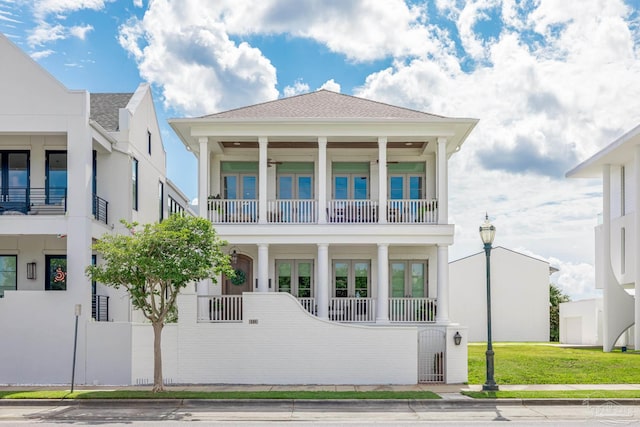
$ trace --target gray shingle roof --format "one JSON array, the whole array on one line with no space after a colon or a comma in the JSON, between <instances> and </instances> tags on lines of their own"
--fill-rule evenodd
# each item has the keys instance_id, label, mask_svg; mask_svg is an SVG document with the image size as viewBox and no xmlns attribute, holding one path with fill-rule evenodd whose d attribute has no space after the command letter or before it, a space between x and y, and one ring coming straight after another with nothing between
<instances>
[{"instance_id":1,"label":"gray shingle roof","mask_svg":"<svg viewBox=\"0 0 640 427\"><path fill-rule=\"evenodd\" d=\"M133 95L133 93L90 93L90 118L98 123L106 130L111 132L119 130L119 108L125 108Z\"/></svg>"},{"instance_id":2,"label":"gray shingle roof","mask_svg":"<svg viewBox=\"0 0 640 427\"><path fill-rule=\"evenodd\" d=\"M424 119L443 118L439 116L405 108L334 92L322 89L318 91L281 99L204 116L202 118L258 119L272 118L276 119L289 118L349 118L360 119L364 118L383 119Z\"/></svg>"}]
</instances>

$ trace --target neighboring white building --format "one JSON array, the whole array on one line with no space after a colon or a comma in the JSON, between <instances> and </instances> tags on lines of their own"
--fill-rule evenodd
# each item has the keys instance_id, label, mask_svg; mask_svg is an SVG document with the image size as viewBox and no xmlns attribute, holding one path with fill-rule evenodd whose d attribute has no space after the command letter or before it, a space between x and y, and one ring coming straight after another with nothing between
<instances>
[{"instance_id":1,"label":"neighboring white building","mask_svg":"<svg viewBox=\"0 0 640 427\"><path fill-rule=\"evenodd\" d=\"M558 270L549 266L548 262L501 247L494 247L491 252L490 260L491 284L492 341L549 341L550 328L549 291L550 282L549 275ZM464 325L468 325L468 341L487 341L487 316L486 255L482 252L454 261L450 263L450 280L451 320Z\"/></svg>"},{"instance_id":2,"label":"neighboring white building","mask_svg":"<svg viewBox=\"0 0 640 427\"><path fill-rule=\"evenodd\" d=\"M602 346L604 351L611 351L619 337L640 320L640 300L633 297L639 293L640 283L636 276L640 270L640 251L637 246L640 241L640 215L637 214L640 201L640 126L637 126L567 173L568 178L601 178L603 185L603 201L602 220L595 230L595 287L603 290ZM630 343L636 349L640 348L640 328L635 328L634 336Z\"/></svg>"},{"instance_id":3,"label":"neighboring white building","mask_svg":"<svg viewBox=\"0 0 640 427\"><path fill-rule=\"evenodd\" d=\"M143 223L157 221L168 213L162 190L165 185L165 154L148 84L141 84L133 94L90 94L85 91L68 90L0 33L0 55L3 65L0 69L0 222L0 336L4 346L0 354L0 383L66 383L70 381L76 304L81 306L78 341L77 381L82 384L103 358L132 359L121 354L129 345L110 341L94 330L103 320L129 322L133 316L127 295L98 284L93 285L85 275L85 269L92 261L91 242L106 233L121 231L120 219ZM130 371L107 372L113 383L127 383L131 381ZM98 340L108 351L93 351L89 344Z\"/></svg>"}]
</instances>

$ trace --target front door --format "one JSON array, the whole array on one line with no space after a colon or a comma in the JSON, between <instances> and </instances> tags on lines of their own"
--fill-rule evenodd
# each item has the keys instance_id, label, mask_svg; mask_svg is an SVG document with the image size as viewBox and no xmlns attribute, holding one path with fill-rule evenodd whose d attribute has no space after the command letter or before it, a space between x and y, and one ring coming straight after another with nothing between
<instances>
[{"instance_id":1,"label":"front door","mask_svg":"<svg viewBox=\"0 0 640 427\"><path fill-rule=\"evenodd\" d=\"M253 274L253 262L251 258L242 254L238 254L236 263L233 267L236 272L236 276L233 278L228 278L223 274L223 295L240 295L244 292L252 292Z\"/></svg>"}]
</instances>

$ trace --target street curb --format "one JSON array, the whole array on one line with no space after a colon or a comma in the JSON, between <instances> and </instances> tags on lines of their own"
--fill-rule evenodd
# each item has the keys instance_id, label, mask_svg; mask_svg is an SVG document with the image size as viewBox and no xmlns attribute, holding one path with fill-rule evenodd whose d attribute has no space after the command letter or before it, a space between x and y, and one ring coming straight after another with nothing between
<instances>
[{"instance_id":1,"label":"street curb","mask_svg":"<svg viewBox=\"0 0 640 427\"><path fill-rule=\"evenodd\" d=\"M438 399L0 399L0 406L115 406L198 406L221 407L236 406L240 407L253 406L271 407L276 406L314 407L323 406L338 406L347 407L359 404L365 404L373 408L381 408L396 405L416 405L442 408L479 407L516 406L534 406L619 405L631 406L640 405L640 399L606 399L602 398L550 399L538 399L505 398L501 399L452 399L448 400Z\"/></svg>"}]
</instances>

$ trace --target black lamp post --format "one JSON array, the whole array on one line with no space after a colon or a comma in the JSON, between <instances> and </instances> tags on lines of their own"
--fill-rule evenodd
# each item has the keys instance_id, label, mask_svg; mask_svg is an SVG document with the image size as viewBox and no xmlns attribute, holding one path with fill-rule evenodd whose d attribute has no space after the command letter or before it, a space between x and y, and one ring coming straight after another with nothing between
<instances>
[{"instance_id":1,"label":"black lamp post","mask_svg":"<svg viewBox=\"0 0 640 427\"><path fill-rule=\"evenodd\" d=\"M486 214L484 223L479 227L480 236L484 245L486 257L486 276L487 298L487 340L486 363L486 380L482 387L482 391L497 391L499 388L494 379L494 352L492 347L491 318L491 304L490 281L490 253L492 248L492 244L495 236L495 227L490 223Z\"/></svg>"}]
</instances>

